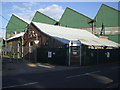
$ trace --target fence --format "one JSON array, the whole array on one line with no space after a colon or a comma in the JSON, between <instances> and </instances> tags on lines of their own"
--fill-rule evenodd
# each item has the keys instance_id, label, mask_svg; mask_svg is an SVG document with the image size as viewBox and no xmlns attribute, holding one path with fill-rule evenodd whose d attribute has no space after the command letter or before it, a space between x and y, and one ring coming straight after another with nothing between
<instances>
[{"instance_id":1,"label":"fence","mask_svg":"<svg viewBox=\"0 0 120 90\"><path fill-rule=\"evenodd\" d=\"M10 60L15 59L27 60L31 62L35 62L48 63L59 65L68 65L69 57L69 52L68 48L46 48L34 47L30 47L24 48L26 47L20 47L19 49L16 47L6 47L2 49L2 52L3 56L9 56ZM86 49L82 48L81 63L82 66L87 65L93 65L105 63L109 63L117 61L119 61L120 55L120 49ZM22 51L23 48L23 53L20 51ZM23 57L22 55L23 54Z\"/></svg>"},{"instance_id":2,"label":"fence","mask_svg":"<svg viewBox=\"0 0 120 90\"><path fill-rule=\"evenodd\" d=\"M117 61L119 61L120 55L120 49L87 49L84 54L83 56L82 54L82 65L93 65L105 63L109 63Z\"/></svg>"},{"instance_id":3,"label":"fence","mask_svg":"<svg viewBox=\"0 0 120 90\"><path fill-rule=\"evenodd\" d=\"M34 62L49 63L59 65L65 65L69 62L67 62L68 58L67 57L68 53L68 49L66 48L46 48L34 47L19 47L19 50L18 47L5 47L3 48L2 49L2 56L4 57L6 56L10 58L9 60L12 61L14 59L19 60L17 59L26 60L30 62ZM23 54L22 52L22 48L23 48ZM23 55L23 56L22 58L22 53Z\"/></svg>"},{"instance_id":4,"label":"fence","mask_svg":"<svg viewBox=\"0 0 120 90\"><path fill-rule=\"evenodd\" d=\"M37 48L37 61L40 62L45 62L53 64L62 65L67 65L68 61L67 63L68 59L68 49L66 48Z\"/></svg>"}]
</instances>

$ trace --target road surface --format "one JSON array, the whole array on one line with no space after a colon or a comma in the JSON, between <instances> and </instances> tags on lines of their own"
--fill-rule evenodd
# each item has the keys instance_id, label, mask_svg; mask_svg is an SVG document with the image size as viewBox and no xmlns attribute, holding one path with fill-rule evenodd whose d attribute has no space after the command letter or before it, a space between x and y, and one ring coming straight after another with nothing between
<instances>
[{"instance_id":1,"label":"road surface","mask_svg":"<svg viewBox=\"0 0 120 90\"><path fill-rule=\"evenodd\" d=\"M2 83L3 89L6 88L120 88L120 87L118 87L120 84L120 80L119 75L120 77L119 71L120 73L120 67L119 65L120 63L113 63L109 64L105 64L93 66L89 66L70 69L64 70L45 72L40 73L39 71L32 73L18 74L20 75L4 76L2 77L3 79Z\"/></svg>"}]
</instances>

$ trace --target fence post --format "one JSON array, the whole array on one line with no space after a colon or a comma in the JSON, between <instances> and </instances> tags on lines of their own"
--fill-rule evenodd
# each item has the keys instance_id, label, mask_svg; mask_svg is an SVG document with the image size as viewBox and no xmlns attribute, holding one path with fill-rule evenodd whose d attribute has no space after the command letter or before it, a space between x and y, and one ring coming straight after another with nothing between
<instances>
[{"instance_id":1,"label":"fence post","mask_svg":"<svg viewBox=\"0 0 120 90\"><path fill-rule=\"evenodd\" d=\"M98 50L97 48L97 64L99 64L99 60L98 55L99 57L98 53L99 55Z\"/></svg>"}]
</instances>

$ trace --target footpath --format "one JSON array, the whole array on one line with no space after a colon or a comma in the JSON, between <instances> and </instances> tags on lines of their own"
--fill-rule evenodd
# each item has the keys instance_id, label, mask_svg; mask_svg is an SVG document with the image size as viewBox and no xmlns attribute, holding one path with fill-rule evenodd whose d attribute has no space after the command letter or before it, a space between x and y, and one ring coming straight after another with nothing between
<instances>
[{"instance_id":1,"label":"footpath","mask_svg":"<svg viewBox=\"0 0 120 90\"><path fill-rule=\"evenodd\" d=\"M79 67L63 66L53 65L46 63L33 63L23 60L17 60L13 59L11 60L8 58L3 58L2 61L2 76L15 75L25 73L29 73L40 72L38 73L42 72L40 73L47 72L55 71L62 70L66 70L70 69L81 68Z\"/></svg>"}]
</instances>

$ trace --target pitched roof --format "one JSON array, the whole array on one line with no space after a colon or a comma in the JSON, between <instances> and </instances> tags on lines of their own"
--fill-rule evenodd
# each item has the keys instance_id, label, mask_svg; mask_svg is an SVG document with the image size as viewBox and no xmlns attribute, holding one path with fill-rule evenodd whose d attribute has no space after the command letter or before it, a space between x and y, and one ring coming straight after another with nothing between
<instances>
[{"instance_id":1,"label":"pitched roof","mask_svg":"<svg viewBox=\"0 0 120 90\"><path fill-rule=\"evenodd\" d=\"M58 22L56 20L44 14L39 11L36 11L39 13L43 15L56 22Z\"/></svg>"},{"instance_id":2,"label":"pitched roof","mask_svg":"<svg viewBox=\"0 0 120 90\"><path fill-rule=\"evenodd\" d=\"M89 18L89 17L82 14L72 9L67 7L64 12L59 21L61 26L65 26L75 28L91 28L91 25L90 27L89 22L93 20L94 19Z\"/></svg>"},{"instance_id":3,"label":"pitched roof","mask_svg":"<svg viewBox=\"0 0 120 90\"><path fill-rule=\"evenodd\" d=\"M26 33L24 32L20 32L20 33L15 35L15 36L8 38L7 41L15 39L21 37Z\"/></svg>"},{"instance_id":4,"label":"pitched roof","mask_svg":"<svg viewBox=\"0 0 120 90\"><path fill-rule=\"evenodd\" d=\"M120 12L120 11L114 8L104 4L102 4L97 13L95 17L94 16L94 20L98 14L103 6L107 7L113 10Z\"/></svg>"},{"instance_id":5,"label":"pitched roof","mask_svg":"<svg viewBox=\"0 0 120 90\"><path fill-rule=\"evenodd\" d=\"M66 11L68 9L76 13L78 13L78 14L83 16L91 20L92 20L92 19L85 15L74 10L68 7L67 6Z\"/></svg>"},{"instance_id":6,"label":"pitched roof","mask_svg":"<svg viewBox=\"0 0 120 90\"><path fill-rule=\"evenodd\" d=\"M28 24L30 23L30 21L22 18L22 17L19 16L15 14L11 14L14 16L18 18Z\"/></svg>"},{"instance_id":7,"label":"pitched roof","mask_svg":"<svg viewBox=\"0 0 120 90\"><path fill-rule=\"evenodd\" d=\"M120 13L120 11L113 8L104 4L102 4L95 17L94 20L96 20L96 24L95 22L97 28L98 27L102 27L103 24L105 27L119 27L119 22L118 24L119 18L120 17L118 17Z\"/></svg>"},{"instance_id":8,"label":"pitched roof","mask_svg":"<svg viewBox=\"0 0 120 90\"><path fill-rule=\"evenodd\" d=\"M32 21L37 22L45 23L52 24L56 24L54 23L59 22L50 17L44 14L39 11L36 11L36 12L32 20Z\"/></svg>"},{"instance_id":9,"label":"pitched roof","mask_svg":"<svg viewBox=\"0 0 120 90\"><path fill-rule=\"evenodd\" d=\"M11 33L15 31L19 32L23 32L27 25L30 24L30 21L27 20L22 18L15 14L12 14L12 15L6 27L6 31L7 33Z\"/></svg>"},{"instance_id":10,"label":"pitched roof","mask_svg":"<svg viewBox=\"0 0 120 90\"><path fill-rule=\"evenodd\" d=\"M96 36L85 30L79 29L69 28L58 26L46 24L34 22L31 23L34 24L39 30L45 34L47 34L47 35L56 39L64 43L69 44L69 42L73 40L73 41L76 40L80 40L82 44L88 45L101 46L105 46L118 47L118 44L109 40L101 39Z\"/></svg>"}]
</instances>

